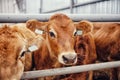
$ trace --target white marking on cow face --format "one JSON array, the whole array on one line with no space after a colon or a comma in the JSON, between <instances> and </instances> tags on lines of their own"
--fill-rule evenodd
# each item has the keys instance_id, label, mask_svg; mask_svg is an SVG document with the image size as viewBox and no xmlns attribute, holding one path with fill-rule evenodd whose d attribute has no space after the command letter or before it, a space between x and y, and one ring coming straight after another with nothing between
<instances>
[{"instance_id":1,"label":"white marking on cow face","mask_svg":"<svg viewBox=\"0 0 120 80\"><path fill-rule=\"evenodd\" d=\"M66 65L72 65L76 63L77 61L77 56L75 52L63 52L59 55L58 56L58 61L63 64Z\"/></svg>"}]
</instances>

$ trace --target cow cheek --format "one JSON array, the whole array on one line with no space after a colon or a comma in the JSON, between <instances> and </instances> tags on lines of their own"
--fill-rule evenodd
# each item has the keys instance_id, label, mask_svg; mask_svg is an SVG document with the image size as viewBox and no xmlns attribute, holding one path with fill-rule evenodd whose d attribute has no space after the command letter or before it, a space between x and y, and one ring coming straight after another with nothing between
<instances>
[{"instance_id":1,"label":"cow cheek","mask_svg":"<svg viewBox=\"0 0 120 80\"><path fill-rule=\"evenodd\" d=\"M59 45L58 47L59 43L58 44L57 40L50 40L50 44L51 50L53 53L53 55L57 57L59 53Z\"/></svg>"},{"instance_id":2,"label":"cow cheek","mask_svg":"<svg viewBox=\"0 0 120 80\"><path fill-rule=\"evenodd\" d=\"M12 68L12 74L13 74L10 79L13 80L20 80L21 77L23 73L24 69L24 65L22 61L20 60L18 60L16 65L13 67Z\"/></svg>"},{"instance_id":3,"label":"cow cheek","mask_svg":"<svg viewBox=\"0 0 120 80\"><path fill-rule=\"evenodd\" d=\"M17 72L19 73L15 74L18 76L16 77L20 79L22 75L24 70L24 66L23 61L19 60L18 60L17 65L17 69L18 71Z\"/></svg>"}]
</instances>

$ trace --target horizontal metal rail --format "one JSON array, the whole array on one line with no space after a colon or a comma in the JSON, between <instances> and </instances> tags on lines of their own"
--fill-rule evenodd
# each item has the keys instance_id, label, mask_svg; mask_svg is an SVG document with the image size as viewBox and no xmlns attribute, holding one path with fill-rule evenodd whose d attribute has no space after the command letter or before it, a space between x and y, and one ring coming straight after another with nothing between
<instances>
[{"instance_id":1,"label":"horizontal metal rail","mask_svg":"<svg viewBox=\"0 0 120 80\"><path fill-rule=\"evenodd\" d=\"M112 62L107 62L103 63L91 64L78 66L68 67L60 68L52 69L42 70L32 71L24 72L22 78L22 79L35 78L49 76L57 75L61 75L73 73L76 73L88 71L102 69L109 68L120 67L120 61L116 61Z\"/></svg>"},{"instance_id":2,"label":"horizontal metal rail","mask_svg":"<svg viewBox=\"0 0 120 80\"><path fill-rule=\"evenodd\" d=\"M94 1L90 1L79 3L78 3L72 6L74 7L72 8L76 7L85 6L86 5L98 3L99 2L108 1L110 0L92 0ZM53 10L42 12L43 13L49 13L59 11L63 10L70 9L70 6L65 6L67 7L60 8Z\"/></svg>"},{"instance_id":3,"label":"horizontal metal rail","mask_svg":"<svg viewBox=\"0 0 120 80\"><path fill-rule=\"evenodd\" d=\"M48 21L49 19L53 14L18 14L20 15L16 14L0 14L0 23L16 23L25 22L30 19L36 19L42 21ZM92 14L94 15L88 14L65 14L68 16L74 21L89 20L89 21L98 22L120 22L120 14Z\"/></svg>"}]
</instances>

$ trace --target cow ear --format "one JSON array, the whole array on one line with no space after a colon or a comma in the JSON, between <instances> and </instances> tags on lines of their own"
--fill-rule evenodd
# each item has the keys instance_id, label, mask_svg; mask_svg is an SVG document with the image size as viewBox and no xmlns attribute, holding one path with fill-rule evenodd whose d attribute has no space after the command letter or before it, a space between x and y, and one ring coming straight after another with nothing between
<instances>
[{"instance_id":1,"label":"cow ear","mask_svg":"<svg viewBox=\"0 0 120 80\"><path fill-rule=\"evenodd\" d=\"M37 34L42 34L45 29L47 25L47 22L41 22L37 20L33 19L32 20L28 20L26 23L26 27L29 28L29 29Z\"/></svg>"},{"instance_id":2,"label":"cow ear","mask_svg":"<svg viewBox=\"0 0 120 80\"><path fill-rule=\"evenodd\" d=\"M84 32L82 33L85 33L92 32L93 28L93 26L92 22L91 22L84 20L82 21L81 21L77 23L75 23L75 25L78 31L80 30Z\"/></svg>"}]
</instances>

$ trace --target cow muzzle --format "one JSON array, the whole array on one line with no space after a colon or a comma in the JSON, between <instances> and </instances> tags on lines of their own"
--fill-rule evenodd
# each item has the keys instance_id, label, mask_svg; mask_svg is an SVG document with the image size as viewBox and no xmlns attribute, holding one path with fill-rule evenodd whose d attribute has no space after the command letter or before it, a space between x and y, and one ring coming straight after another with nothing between
<instances>
[{"instance_id":1,"label":"cow muzzle","mask_svg":"<svg viewBox=\"0 0 120 80\"><path fill-rule=\"evenodd\" d=\"M59 62L65 65L72 65L76 63L77 61L77 57L76 53L72 52L64 52L62 53L58 56L58 58Z\"/></svg>"}]
</instances>

